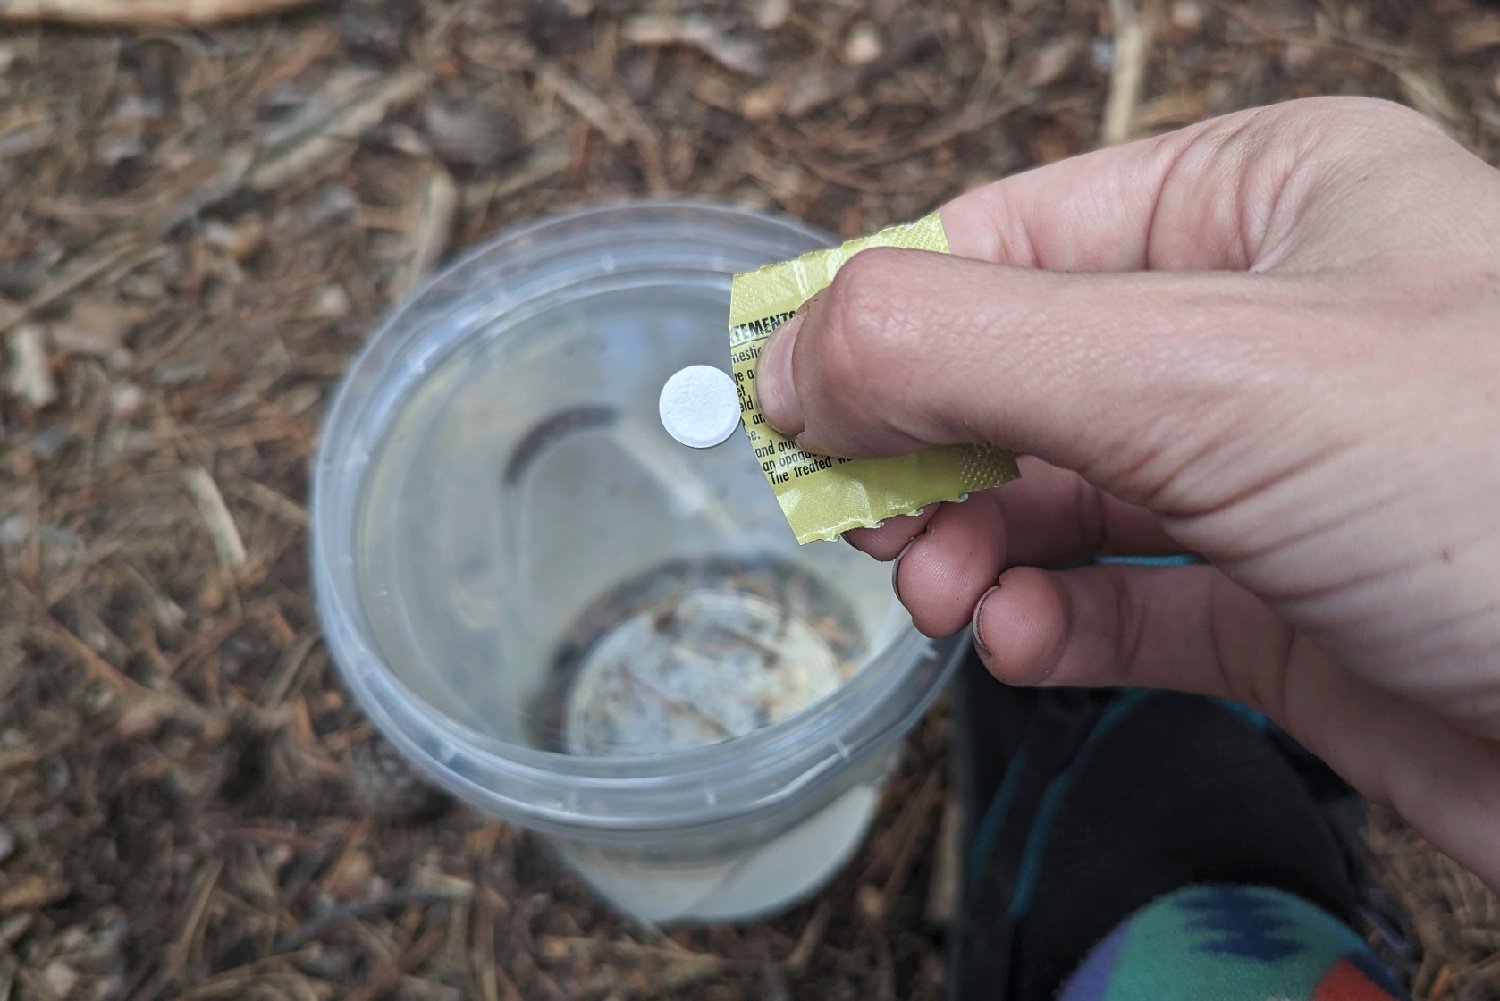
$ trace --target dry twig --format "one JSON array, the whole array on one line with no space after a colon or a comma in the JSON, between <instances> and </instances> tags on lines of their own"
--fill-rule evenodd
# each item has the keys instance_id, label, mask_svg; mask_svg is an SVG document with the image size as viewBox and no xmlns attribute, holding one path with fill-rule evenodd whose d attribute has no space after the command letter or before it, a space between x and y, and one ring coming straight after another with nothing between
<instances>
[{"instance_id":1,"label":"dry twig","mask_svg":"<svg viewBox=\"0 0 1500 1001\"><path fill-rule=\"evenodd\" d=\"M238 572L247 565L248 556L244 543L218 487L208 471L200 467L192 467L182 471L183 481L198 508L222 563L232 572Z\"/></svg>"},{"instance_id":2,"label":"dry twig","mask_svg":"<svg viewBox=\"0 0 1500 1001\"><path fill-rule=\"evenodd\" d=\"M1101 144L1108 146L1123 142L1134 136L1136 115L1141 95L1155 14L1156 0L1110 0L1109 8L1114 27L1114 53L1101 131Z\"/></svg>"},{"instance_id":3,"label":"dry twig","mask_svg":"<svg viewBox=\"0 0 1500 1001\"><path fill-rule=\"evenodd\" d=\"M274 951L280 953L295 952L316 939L329 929L343 922L357 920L365 916L415 905L429 905L447 903L460 899L460 895L447 891L406 889L392 892L379 897L356 901L330 910L310 920L277 941Z\"/></svg>"},{"instance_id":4,"label":"dry twig","mask_svg":"<svg viewBox=\"0 0 1500 1001\"><path fill-rule=\"evenodd\" d=\"M493 891L484 886L477 894L474 903L473 939L471 965L478 987L481 1001L523 1001L523 996L511 976L497 963L495 932L495 901Z\"/></svg>"},{"instance_id":5,"label":"dry twig","mask_svg":"<svg viewBox=\"0 0 1500 1001\"><path fill-rule=\"evenodd\" d=\"M417 289L439 262L447 245L458 200L458 192L451 175L442 166L434 164L422 180L416 197L408 210L407 232L411 250L406 262L392 281L391 294L394 299L403 299Z\"/></svg>"},{"instance_id":6,"label":"dry twig","mask_svg":"<svg viewBox=\"0 0 1500 1001\"><path fill-rule=\"evenodd\" d=\"M0 5L0 20L52 22L85 25L140 26L181 25L205 25L277 13L309 4L312 0L10 0Z\"/></svg>"}]
</instances>

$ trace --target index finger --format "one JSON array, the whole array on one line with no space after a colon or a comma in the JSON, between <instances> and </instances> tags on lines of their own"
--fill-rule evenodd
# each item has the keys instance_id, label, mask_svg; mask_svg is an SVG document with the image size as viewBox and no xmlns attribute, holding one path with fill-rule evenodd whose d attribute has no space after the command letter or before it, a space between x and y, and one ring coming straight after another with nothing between
<instances>
[{"instance_id":1,"label":"index finger","mask_svg":"<svg viewBox=\"0 0 1500 1001\"><path fill-rule=\"evenodd\" d=\"M1064 272L1247 270L1257 262L1272 235L1279 235L1277 211L1294 216L1298 198L1279 198L1313 149L1336 161L1348 153L1329 137L1359 132L1359 123L1411 114L1383 101L1350 98L1312 98L1230 114L1166 134L1081 155L992 182L961 195L940 209L952 253L994 263Z\"/></svg>"}]
</instances>

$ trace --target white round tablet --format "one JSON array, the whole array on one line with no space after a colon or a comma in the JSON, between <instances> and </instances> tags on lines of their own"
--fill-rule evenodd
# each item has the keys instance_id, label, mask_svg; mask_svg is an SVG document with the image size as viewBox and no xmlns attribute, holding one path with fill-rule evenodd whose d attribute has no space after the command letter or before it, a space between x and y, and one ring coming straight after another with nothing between
<instances>
[{"instance_id":1,"label":"white round tablet","mask_svg":"<svg viewBox=\"0 0 1500 1001\"><path fill-rule=\"evenodd\" d=\"M660 417L665 430L678 442L696 448L708 448L719 444L731 436L740 424L740 409L736 383L730 375L715 367L698 365L683 368L669 378L662 390L659 403Z\"/></svg>"}]
</instances>

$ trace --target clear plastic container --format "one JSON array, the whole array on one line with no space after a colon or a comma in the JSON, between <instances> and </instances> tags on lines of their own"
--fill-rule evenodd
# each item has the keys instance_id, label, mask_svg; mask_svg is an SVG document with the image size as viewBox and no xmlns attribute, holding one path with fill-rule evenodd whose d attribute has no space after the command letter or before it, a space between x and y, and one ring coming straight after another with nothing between
<instances>
[{"instance_id":1,"label":"clear plastic container","mask_svg":"<svg viewBox=\"0 0 1500 1001\"><path fill-rule=\"evenodd\" d=\"M785 219L704 202L619 203L547 219L505 234L454 264L384 322L352 364L328 414L314 470L312 568L320 613L333 655L357 699L383 733L438 784L481 811L542 833L589 883L622 910L652 921L747 919L788 907L823 885L861 842L903 736L930 703L951 668L957 645L926 642L890 595L888 569L836 543L797 547L743 438L700 452L673 443L658 423L656 396L669 374L690 363L727 367L726 318L730 275L828 243L827 235Z\"/></svg>"}]
</instances>

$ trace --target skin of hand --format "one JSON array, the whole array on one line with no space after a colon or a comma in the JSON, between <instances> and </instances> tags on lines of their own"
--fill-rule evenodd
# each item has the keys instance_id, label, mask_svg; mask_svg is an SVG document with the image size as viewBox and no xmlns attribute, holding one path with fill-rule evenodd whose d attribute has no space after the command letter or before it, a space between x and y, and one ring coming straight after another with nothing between
<instances>
[{"instance_id":1,"label":"skin of hand","mask_svg":"<svg viewBox=\"0 0 1500 1001\"><path fill-rule=\"evenodd\" d=\"M1265 712L1371 799L1392 806L1445 851L1500 889L1500 175L1412 111L1369 99L1317 99L1258 109L1048 166L968 192L941 209L954 257L895 249L862 252L770 340L756 379L767 420L811 451L851 457L899 454L927 444L990 441L1024 452L1021 481L847 536L848 542L894 565L893 584L920 629L937 637L973 623L980 654L999 680L1018 685L1147 686L1229 697ZM1208 566L1078 566L1098 554L1201 553Z\"/></svg>"}]
</instances>

